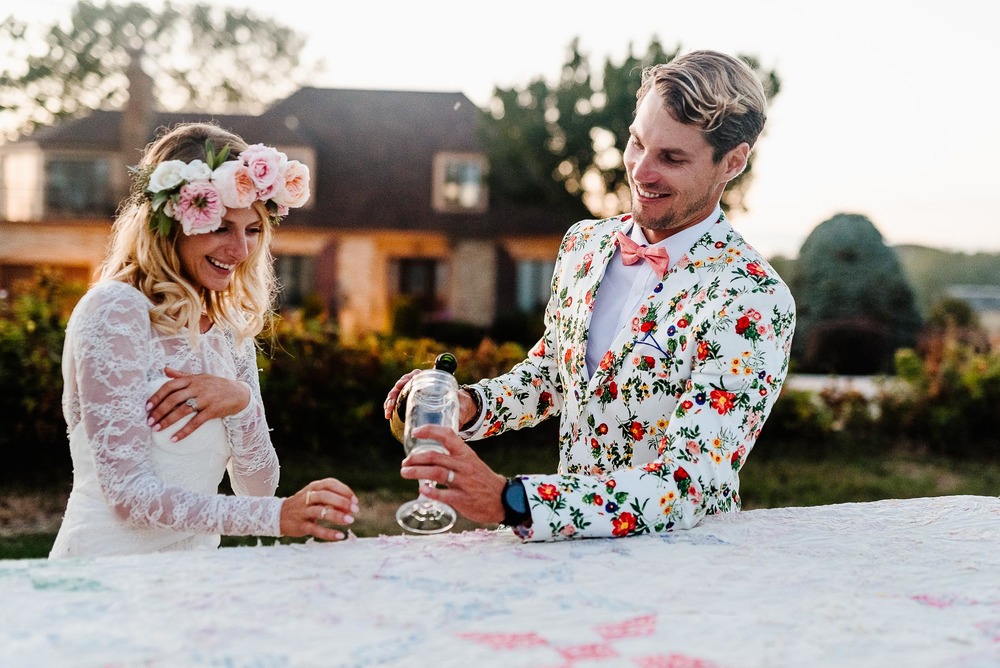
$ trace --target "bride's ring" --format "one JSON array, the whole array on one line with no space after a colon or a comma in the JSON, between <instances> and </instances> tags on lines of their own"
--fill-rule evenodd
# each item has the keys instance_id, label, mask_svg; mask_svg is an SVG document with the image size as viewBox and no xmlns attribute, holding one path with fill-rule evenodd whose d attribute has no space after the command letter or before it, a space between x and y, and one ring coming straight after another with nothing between
<instances>
[{"instance_id":1,"label":"bride's ring","mask_svg":"<svg viewBox=\"0 0 1000 668\"><path fill-rule=\"evenodd\" d=\"M454 470L449 470L446 482L449 485L453 484L453 483L455 479L455 474Z\"/></svg>"},{"instance_id":2,"label":"bride's ring","mask_svg":"<svg viewBox=\"0 0 1000 668\"><path fill-rule=\"evenodd\" d=\"M193 397L186 400L185 404L189 407L195 412L198 412L199 410L196 400Z\"/></svg>"},{"instance_id":3,"label":"bride's ring","mask_svg":"<svg viewBox=\"0 0 1000 668\"><path fill-rule=\"evenodd\" d=\"M310 490L306 492L306 506L311 505L311 496L313 492L314 491Z\"/></svg>"},{"instance_id":4,"label":"bride's ring","mask_svg":"<svg viewBox=\"0 0 1000 668\"><path fill-rule=\"evenodd\" d=\"M328 507L324 506L321 511L319 518L324 519L328 511Z\"/></svg>"}]
</instances>

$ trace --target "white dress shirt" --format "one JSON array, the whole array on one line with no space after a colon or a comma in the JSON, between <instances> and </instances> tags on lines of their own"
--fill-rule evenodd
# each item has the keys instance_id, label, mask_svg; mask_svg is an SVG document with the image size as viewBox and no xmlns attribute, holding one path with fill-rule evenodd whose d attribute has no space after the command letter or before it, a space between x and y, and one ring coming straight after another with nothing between
<instances>
[{"instance_id":1,"label":"white dress shirt","mask_svg":"<svg viewBox=\"0 0 1000 668\"><path fill-rule=\"evenodd\" d=\"M641 300L650 294L661 278L653 270L648 262L642 261L626 266L622 261L619 248L609 261L606 271L596 294L587 342L586 361L588 376L592 375L621 329L630 324L632 315L637 309ZM701 222L670 236L658 243L650 244L639 226L633 223L627 233L635 242L652 248L664 247L669 257L669 268L673 268L676 264L721 216L721 208L718 203L711 214Z\"/></svg>"}]
</instances>

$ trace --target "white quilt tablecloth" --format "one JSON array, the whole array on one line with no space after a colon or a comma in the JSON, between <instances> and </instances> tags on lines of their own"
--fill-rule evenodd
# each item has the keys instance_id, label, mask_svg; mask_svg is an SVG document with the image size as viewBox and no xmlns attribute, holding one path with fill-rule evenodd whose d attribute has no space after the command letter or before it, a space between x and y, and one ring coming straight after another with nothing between
<instances>
[{"instance_id":1,"label":"white quilt tablecloth","mask_svg":"<svg viewBox=\"0 0 1000 668\"><path fill-rule=\"evenodd\" d=\"M797 667L1000 666L1000 498L955 496L803 508L758 510L708 518L695 529L656 536L524 545L508 532L479 531L430 537L392 536L336 543L224 549L208 552L58 561L0 560L0 666L480 666Z\"/></svg>"}]
</instances>

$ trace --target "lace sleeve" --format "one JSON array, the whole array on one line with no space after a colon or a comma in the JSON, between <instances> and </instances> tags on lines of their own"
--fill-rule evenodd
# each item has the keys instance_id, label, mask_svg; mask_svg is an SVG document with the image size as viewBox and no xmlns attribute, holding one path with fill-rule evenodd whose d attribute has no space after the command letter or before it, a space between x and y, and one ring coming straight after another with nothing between
<instances>
[{"instance_id":1,"label":"lace sleeve","mask_svg":"<svg viewBox=\"0 0 1000 668\"><path fill-rule=\"evenodd\" d=\"M250 389L250 402L242 412L224 419L233 452L228 468L231 486L237 495L267 496L273 495L277 487L279 475L278 459L270 439L260 388L255 348L252 340L248 339L238 346L230 335L229 339L236 366L237 379L246 383Z\"/></svg>"},{"instance_id":2,"label":"lace sleeve","mask_svg":"<svg viewBox=\"0 0 1000 668\"><path fill-rule=\"evenodd\" d=\"M281 499L202 494L167 484L155 474L151 458L151 432L145 421L146 381L147 368L154 363L154 343L146 298L129 286L109 283L96 286L80 303L68 327L67 338L75 386L69 390L78 393L84 428L93 453L97 477L106 500L119 517L134 526L234 535L278 535Z\"/></svg>"}]
</instances>

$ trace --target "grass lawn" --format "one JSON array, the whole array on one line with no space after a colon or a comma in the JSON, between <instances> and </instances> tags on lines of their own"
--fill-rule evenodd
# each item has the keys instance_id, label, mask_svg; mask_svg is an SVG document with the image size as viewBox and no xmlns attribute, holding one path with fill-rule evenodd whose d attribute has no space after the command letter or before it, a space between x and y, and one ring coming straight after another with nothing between
<instances>
[{"instance_id":1,"label":"grass lawn","mask_svg":"<svg viewBox=\"0 0 1000 668\"><path fill-rule=\"evenodd\" d=\"M756 460L751 456L741 473L741 493L744 509L813 505L946 495L1000 496L1000 464L962 463L897 454L887 454L883 456L840 460L797 461L791 460ZM0 491L0 559L45 558L50 549L65 501L65 493ZM351 530L358 538L400 534L401 530L394 522L395 507L414 496L415 485L398 479L382 489L358 490L361 509ZM554 465L519 468L525 461L510 458L509 454L484 453L484 457L496 470L509 475L519 470L554 471ZM258 544L257 538L223 537L222 547ZM459 531L494 525L481 525L461 520L454 530ZM273 544L275 539L260 539L261 544ZM281 539L281 542L300 542L293 539ZM349 482L352 478L345 473L342 477Z\"/></svg>"}]
</instances>

